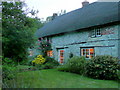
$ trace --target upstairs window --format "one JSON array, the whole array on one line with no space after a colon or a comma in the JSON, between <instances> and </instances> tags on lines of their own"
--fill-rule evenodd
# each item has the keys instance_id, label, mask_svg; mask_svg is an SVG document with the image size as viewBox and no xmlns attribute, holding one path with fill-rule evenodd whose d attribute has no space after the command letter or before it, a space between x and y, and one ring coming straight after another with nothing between
<instances>
[{"instance_id":1,"label":"upstairs window","mask_svg":"<svg viewBox=\"0 0 120 90\"><path fill-rule=\"evenodd\" d=\"M98 37L102 36L101 29L94 29L93 31L92 29L91 36L92 37Z\"/></svg>"},{"instance_id":2,"label":"upstairs window","mask_svg":"<svg viewBox=\"0 0 120 90\"><path fill-rule=\"evenodd\" d=\"M88 59L91 59L94 55L94 48L81 48L81 56L83 56Z\"/></svg>"}]
</instances>

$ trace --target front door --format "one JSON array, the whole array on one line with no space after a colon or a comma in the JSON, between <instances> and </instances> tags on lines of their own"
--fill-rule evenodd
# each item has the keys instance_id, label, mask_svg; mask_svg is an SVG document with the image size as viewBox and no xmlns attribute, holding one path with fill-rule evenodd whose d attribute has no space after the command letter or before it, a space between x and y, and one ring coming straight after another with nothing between
<instances>
[{"instance_id":1,"label":"front door","mask_svg":"<svg viewBox=\"0 0 120 90\"><path fill-rule=\"evenodd\" d=\"M64 49L60 49L59 51L58 49L58 62L61 64L65 63L64 62Z\"/></svg>"}]
</instances>

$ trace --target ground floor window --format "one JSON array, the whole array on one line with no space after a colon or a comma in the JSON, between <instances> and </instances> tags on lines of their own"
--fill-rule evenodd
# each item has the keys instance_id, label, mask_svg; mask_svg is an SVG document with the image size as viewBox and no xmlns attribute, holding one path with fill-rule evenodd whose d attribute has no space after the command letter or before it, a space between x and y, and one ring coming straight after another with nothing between
<instances>
[{"instance_id":1,"label":"ground floor window","mask_svg":"<svg viewBox=\"0 0 120 90\"><path fill-rule=\"evenodd\" d=\"M61 49L59 50L58 51L58 59L59 63L62 63L60 64L64 63L64 51L65 50Z\"/></svg>"},{"instance_id":2,"label":"ground floor window","mask_svg":"<svg viewBox=\"0 0 120 90\"><path fill-rule=\"evenodd\" d=\"M95 55L94 50L94 48L81 48L81 56L86 56L84 57L90 59L91 58Z\"/></svg>"},{"instance_id":3,"label":"ground floor window","mask_svg":"<svg viewBox=\"0 0 120 90\"><path fill-rule=\"evenodd\" d=\"M49 51L47 51L47 56L52 57L53 57L53 51L51 50Z\"/></svg>"}]
</instances>

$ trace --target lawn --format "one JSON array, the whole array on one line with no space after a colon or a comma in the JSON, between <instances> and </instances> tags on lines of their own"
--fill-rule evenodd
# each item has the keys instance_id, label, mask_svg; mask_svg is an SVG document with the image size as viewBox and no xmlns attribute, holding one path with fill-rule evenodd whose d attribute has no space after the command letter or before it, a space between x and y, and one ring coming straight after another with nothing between
<instances>
[{"instance_id":1,"label":"lawn","mask_svg":"<svg viewBox=\"0 0 120 90\"><path fill-rule=\"evenodd\" d=\"M18 73L16 79L15 79L9 82L12 84L12 87L17 88L15 87L20 88L118 88L118 84L117 81L107 80L102 80L92 79L87 77L81 76L77 74L74 74L66 72L62 72L58 71L55 69L45 69L47 70L34 71L30 71Z\"/></svg>"}]
</instances>

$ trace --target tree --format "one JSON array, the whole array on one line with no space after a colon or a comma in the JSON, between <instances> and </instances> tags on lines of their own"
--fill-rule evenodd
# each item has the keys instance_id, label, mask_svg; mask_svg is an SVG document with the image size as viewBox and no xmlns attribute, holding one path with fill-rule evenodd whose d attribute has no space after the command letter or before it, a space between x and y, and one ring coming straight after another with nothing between
<instances>
[{"instance_id":1,"label":"tree","mask_svg":"<svg viewBox=\"0 0 120 90\"><path fill-rule=\"evenodd\" d=\"M37 29L40 28L41 24L39 19L37 18L31 18L26 15L22 8L24 7L25 3L21 2L8 2L10 3L6 2L2 2L2 29L3 31L2 36L3 52L3 56L11 59L17 62L19 61L19 62L27 59L28 52L28 48L32 46L35 41L35 39L34 34Z\"/></svg>"}]
</instances>

